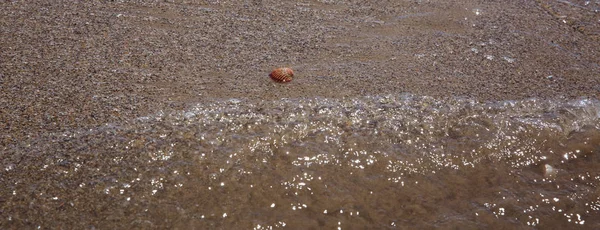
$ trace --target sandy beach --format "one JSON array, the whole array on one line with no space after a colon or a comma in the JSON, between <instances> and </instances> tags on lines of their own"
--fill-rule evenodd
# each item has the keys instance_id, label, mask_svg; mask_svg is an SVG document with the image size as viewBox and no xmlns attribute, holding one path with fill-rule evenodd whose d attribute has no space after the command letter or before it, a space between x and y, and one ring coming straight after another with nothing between
<instances>
[{"instance_id":1,"label":"sandy beach","mask_svg":"<svg viewBox=\"0 0 600 230\"><path fill-rule=\"evenodd\" d=\"M598 97L600 65L597 13L591 12L588 17L567 23L569 12L587 11L551 1L504 1L483 4L476 1L412 1L377 3L339 3L335 1L306 1L302 2L254 1L227 2L213 1L144 1L140 3L125 1L95 1L74 3L70 1L3 1L1 5L1 36L0 53L1 95L2 145L7 146L27 136L67 129L88 127L143 115L166 107L184 107L186 103L225 98L248 98L256 100L272 100L280 98L337 97L409 93L439 97L468 97L483 100L505 100L529 98L557 98ZM271 70L283 66L293 67L297 76L290 84L276 84L267 77ZM576 30L581 25L588 25L589 29L584 31Z\"/></svg>"},{"instance_id":2,"label":"sandy beach","mask_svg":"<svg viewBox=\"0 0 600 230\"><path fill-rule=\"evenodd\" d=\"M545 100L598 99L600 94L600 4L596 1L510 0L494 1L459 0L403 1L344 1L322 0L287 1L221 1L215 0L115 1L23 1L9 0L0 2L0 150L0 163L7 167L18 166L15 150L29 140L75 130L90 130L108 124L119 124L160 111L183 110L191 105L241 98L246 104L283 99L346 98L406 94L443 99L463 98L482 102L516 100L536 98ZM272 81L268 76L273 68L290 67L296 72L293 81L283 84ZM0 216L7 218L8 210L19 210L14 202L7 202L11 190L6 187L0 189ZM4 184L16 183L36 170L1 178ZM30 222L9 223L2 221L7 228L29 226ZM32 151L20 153L35 157L37 153Z\"/></svg>"}]
</instances>

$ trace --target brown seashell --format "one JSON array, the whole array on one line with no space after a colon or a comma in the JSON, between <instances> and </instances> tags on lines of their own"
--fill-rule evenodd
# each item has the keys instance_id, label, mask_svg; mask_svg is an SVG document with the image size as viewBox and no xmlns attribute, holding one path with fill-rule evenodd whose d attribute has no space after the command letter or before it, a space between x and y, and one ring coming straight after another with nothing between
<instances>
[{"instance_id":1,"label":"brown seashell","mask_svg":"<svg viewBox=\"0 0 600 230\"><path fill-rule=\"evenodd\" d=\"M293 78L293 74L294 76L293 70L290 68L285 67L283 68L278 68L273 70L269 75L274 81L283 83L288 82L290 82Z\"/></svg>"}]
</instances>

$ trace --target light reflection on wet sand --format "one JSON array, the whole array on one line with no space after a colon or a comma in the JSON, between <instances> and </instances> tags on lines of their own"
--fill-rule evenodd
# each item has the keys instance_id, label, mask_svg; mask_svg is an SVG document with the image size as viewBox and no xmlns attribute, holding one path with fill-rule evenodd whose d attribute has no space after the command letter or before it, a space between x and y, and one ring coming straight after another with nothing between
<instances>
[{"instance_id":1,"label":"light reflection on wet sand","mask_svg":"<svg viewBox=\"0 0 600 230\"><path fill-rule=\"evenodd\" d=\"M600 196L597 189L600 177L596 169L598 157L600 103L592 100L558 101L531 100L484 103L460 99L442 101L427 97L401 95L340 99L315 98L254 103L236 99L200 105L181 111L165 111L120 124L109 125L92 130L58 134L26 144L10 153L27 162L27 156L19 153L34 153L46 155L48 161L32 163L30 168L18 168L14 165L7 165L1 176L8 178L25 173L45 172L32 178L52 182L47 184L29 184L17 181L8 182L12 194L8 199L12 204L34 200L23 204L43 210L58 209L65 213L78 212L106 215L107 219L87 226L108 226L114 221L144 228L165 226L180 227L196 226L225 229L237 227L263 229L284 227L299 228L411 227L422 228L443 227L476 228L487 226L519 228L527 226L549 227L599 226L594 217L600 209ZM22 218L21 214L8 211L1 214L6 221ZM66 215L37 221L42 225L74 216ZM555 171L548 175L548 167Z\"/></svg>"}]
</instances>

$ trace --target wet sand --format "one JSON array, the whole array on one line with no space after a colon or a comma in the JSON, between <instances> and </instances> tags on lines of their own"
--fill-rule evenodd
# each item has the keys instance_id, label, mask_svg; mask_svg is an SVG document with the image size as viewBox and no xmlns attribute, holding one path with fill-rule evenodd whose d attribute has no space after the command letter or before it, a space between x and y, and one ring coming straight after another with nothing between
<instances>
[{"instance_id":1,"label":"wet sand","mask_svg":"<svg viewBox=\"0 0 600 230\"><path fill-rule=\"evenodd\" d=\"M289 2L271 1L128 1L8 1L0 2L0 151L11 152L26 141L66 131L92 129L108 123L116 124L163 110L183 109L192 104L239 98L251 103L289 98L340 98L407 93L436 98L465 98L481 101L500 101L532 98L553 99L598 98L600 94L600 55L599 3L584 4L580 1L498 1L494 2L468 1L314 1ZM291 83L279 84L270 80L268 74L274 67L292 67L297 75ZM1 154L3 167L16 164L12 155ZM10 190L5 187L0 190L0 202L7 202ZM27 179L2 177L3 184ZM2 210L19 210L8 203L3 203ZM24 222L2 226L13 227L28 225ZM91 223L102 216L90 216Z\"/></svg>"},{"instance_id":2,"label":"wet sand","mask_svg":"<svg viewBox=\"0 0 600 230\"><path fill-rule=\"evenodd\" d=\"M339 97L408 93L438 97L468 97L480 100L504 100L530 98L558 98L597 97L599 92L600 50L598 45L597 13L580 20L596 27L583 32L577 29L579 24L564 23L561 17L571 11L585 11L575 7L568 8L554 1L536 1L484 3L476 1L414 1L379 3L360 3L328 1L281 2L277 1L242 1L238 3L213 1L147 1L140 3L125 1L96 1L81 3L66 1L2 1L1 6L0 77L2 84L0 91L3 146L8 146L26 137L40 133L90 127L139 116L168 107L184 107L186 103L223 98L250 98L256 100L271 100L280 98ZM270 69L290 65L296 72L296 78L290 84L276 84L268 79Z\"/></svg>"}]
</instances>

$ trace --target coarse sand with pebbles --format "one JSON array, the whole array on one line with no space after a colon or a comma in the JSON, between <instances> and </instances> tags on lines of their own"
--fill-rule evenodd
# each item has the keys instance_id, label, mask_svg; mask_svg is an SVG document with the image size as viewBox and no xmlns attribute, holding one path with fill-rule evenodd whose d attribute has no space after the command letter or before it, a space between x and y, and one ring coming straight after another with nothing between
<instances>
[{"instance_id":1,"label":"coarse sand with pebbles","mask_svg":"<svg viewBox=\"0 0 600 230\"><path fill-rule=\"evenodd\" d=\"M351 149L354 142L368 149L387 149L418 152L429 146L437 158L439 143L455 148L482 148L470 135L492 142L494 135L482 135L509 121L538 130L541 135L515 132L514 140L501 135L498 143L532 149L531 144L514 142L520 134L542 149L565 150L567 160L598 150L580 143L528 121L528 106L546 123L564 125L553 116L595 123L592 109L600 95L600 5L599 1L515 0L408 0L368 1L346 0L259 1L177 0L40 0L34 1L2 0L0 8L0 228L156 228L193 227L219 229L259 227L258 216L243 218L240 214L271 213L270 220L292 218L286 222L272 222L270 226L299 228L340 227L338 220L357 228L406 227L426 228L433 227L483 228L487 226L524 227L524 222L499 219L500 211L479 194L498 194L495 189L504 188L514 196L527 196L528 187L513 183L514 166L532 163L485 149L498 166L494 172L482 167L457 172L447 169L420 177L421 187L403 190L403 195L391 203L384 198L397 196L397 185L352 165L375 160L398 163L393 167L372 168L370 172L395 174L405 162L422 161L411 154L400 160L381 152L359 155L343 167L325 166L322 173L333 178L312 188L326 195L299 194L316 204L302 205L299 197L291 208L308 212L294 220L286 194L289 184L266 187L295 173L306 176L289 181L314 179L288 163L301 161L283 154L285 149L299 155L319 150L335 158L340 146ZM288 141L281 130L306 139L307 145L278 146L281 142L259 145L254 138L276 130L270 140ZM554 112L554 100L581 100L583 105L571 115ZM284 66L294 69L293 81L279 84L269 78L270 71ZM239 162L254 175L231 174L232 183L215 180L225 169L240 167ZM596 167L588 161L578 161L581 167L567 166L555 170L566 186L577 182L560 177L565 170L585 170ZM278 153L260 163L254 155L234 155L256 149ZM563 227L571 227L561 213L540 217L550 227L555 219ZM598 141L597 131L586 126L580 140ZM501 105L487 112L485 103L519 101L514 108ZM471 204L480 204L481 222L460 222L474 217ZM535 135L545 137L567 145L547 146L536 142ZM199 149L221 153L240 150L230 155L205 156ZM373 196L356 184L367 184L380 195ZM289 127L316 127L312 135ZM343 140L338 146L322 144L333 137ZM461 119L462 109L473 116L474 121ZM267 203L251 202L244 206L234 202L256 201L259 196ZM261 126L246 125L246 121L266 122ZM170 111L189 111L170 118ZM530 215L509 210L507 215ZM218 212L221 204L233 210ZM434 127L448 128L448 133L439 132ZM419 194L430 194L432 199L421 199ZM267 202L271 197L287 204ZM536 169L524 176L537 177ZM582 199L594 200L593 192ZM542 162L535 151L531 158ZM545 161L560 163L561 157ZM405 216L396 221L392 213ZM394 118L407 124L399 127ZM363 205L345 206L350 201ZM380 137L389 142L374 143ZM581 131L577 123L571 130ZM417 146L423 139L431 142ZM296 102L305 108L293 108ZM560 199L570 205L567 196ZM573 190L583 191L584 184ZM184 123L185 118L198 123ZM440 178L441 183L426 178ZM445 100L456 105L438 103Z\"/></svg>"}]
</instances>

